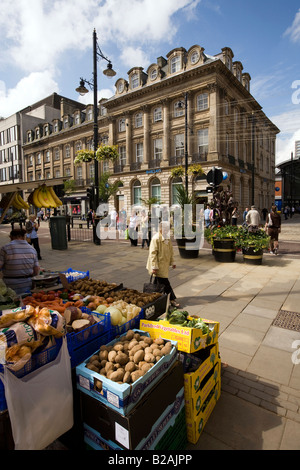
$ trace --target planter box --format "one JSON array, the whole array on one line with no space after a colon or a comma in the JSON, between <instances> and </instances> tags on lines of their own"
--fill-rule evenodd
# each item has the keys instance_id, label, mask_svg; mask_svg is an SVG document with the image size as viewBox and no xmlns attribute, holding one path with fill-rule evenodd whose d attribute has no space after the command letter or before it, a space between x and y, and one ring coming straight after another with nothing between
<instances>
[{"instance_id":1,"label":"planter box","mask_svg":"<svg viewBox=\"0 0 300 470\"><path fill-rule=\"evenodd\" d=\"M214 240L213 243L213 254L215 258L216 261L221 262L234 262L235 260L236 253L235 242L233 239L225 239L221 240Z\"/></svg>"},{"instance_id":2,"label":"planter box","mask_svg":"<svg viewBox=\"0 0 300 470\"><path fill-rule=\"evenodd\" d=\"M82 419L84 426L85 441L94 448L101 449L146 450L153 450L159 445L165 445L164 449L170 449L179 432L186 439L186 431L184 403L183 375L181 364L177 361L166 373L151 391L145 395L141 401L125 416L124 416L97 400L81 392L81 401Z\"/></svg>"},{"instance_id":3,"label":"planter box","mask_svg":"<svg viewBox=\"0 0 300 470\"><path fill-rule=\"evenodd\" d=\"M244 248L242 249L243 257L244 262L248 264L260 265L262 264L263 254L263 249L256 251L251 247L247 248Z\"/></svg>"},{"instance_id":4,"label":"planter box","mask_svg":"<svg viewBox=\"0 0 300 470\"><path fill-rule=\"evenodd\" d=\"M204 322L210 324L210 332L204 335L200 329L194 328L183 327L179 325L173 325L164 319L158 322L143 320L140 321L140 329L149 333L152 338L156 338L161 337L169 340L176 341L178 350L189 353L195 352L212 344L218 343L219 322L203 319Z\"/></svg>"},{"instance_id":5,"label":"planter box","mask_svg":"<svg viewBox=\"0 0 300 470\"><path fill-rule=\"evenodd\" d=\"M76 367L77 383L77 387L80 391L89 395L105 404L121 414L126 415L130 410L134 408L142 397L151 390L153 386L157 383L166 372L174 363L177 355L176 342L172 340L173 346L170 354L162 357L147 373L132 384L121 384L114 382L99 374L85 367L89 358ZM98 391L95 385L96 380L102 382L102 390ZM112 345L119 341L119 337L107 344ZM145 331L135 330L140 334L149 336ZM98 352L99 348L93 352Z\"/></svg>"}]
</instances>

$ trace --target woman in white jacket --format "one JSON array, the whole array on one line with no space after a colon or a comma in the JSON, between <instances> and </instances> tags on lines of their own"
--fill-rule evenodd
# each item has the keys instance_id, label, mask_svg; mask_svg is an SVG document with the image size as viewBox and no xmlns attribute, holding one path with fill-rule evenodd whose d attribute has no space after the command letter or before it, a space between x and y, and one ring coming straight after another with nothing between
<instances>
[{"instance_id":1,"label":"woman in white jacket","mask_svg":"<svg viewBox=\"0 0 300 470\"><path fill-rule=\"evenodd\" d=\"M155 275L155 283L163 284L165 287L165 293L170 295L170 300L172 305L178 308L180 307L179 303L176 301L176 297L168 279L169 273L169 269L171 266L175 270L173 247L170 238L170 228L168 223L161 222L160 229L153 237L150 244L148 258L146 267L150 275Z\"/></svg>"}]
</instances>

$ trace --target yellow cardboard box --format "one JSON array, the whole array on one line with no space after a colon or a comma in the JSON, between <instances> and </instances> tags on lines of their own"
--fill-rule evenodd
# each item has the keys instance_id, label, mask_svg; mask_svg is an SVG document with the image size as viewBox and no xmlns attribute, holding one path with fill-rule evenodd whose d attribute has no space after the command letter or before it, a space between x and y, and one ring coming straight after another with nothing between
<instances>
[{"instance_id":1,"label":"yellow cardboard box","mask_svg":"<svg viewBox=\"0 0 300 470\"><path fill-rule=\"evenodd\" d=\"M209 324L210 332L207 334L203 334L201 329L184 327L177 325L170 324L167 320L155 321L140 320L140 329L148 332L152 338L163 337L161 338L177 341L177 346L178 350L190 353L195 352L212 344L217 343L219 330L219 322L203 319L204 322Z\"/></svg>"},{"instance_id":2,"label":"yellow cardboard box","mask_svg":"<svg viewBox=\"0 0 300 470\"><path fill-rule=\"evenodd\" d=\"M187 434L187 440L193 444L197 443L202 432L220 396L221 390L221 380L215 384L207 398L203 404L197 416L191 418L186 416Z\"/></svg>"},{"instance_id":3,"label":"yellow cardboard box","mask_svg":"<svg viewBox=\"0 0 300 470\"><path fill-rule=\"evenodd\" d=\"M201 408L209 394L216 384L221 378L221 361L218 359L214 366L203 380L197 392L190 388L186 386L186 382L184 385L184 393L186 412L186 417L190 419L196 419L197 416Z\"/></svg>"},{"instance_id":4,"label":"yellow cardboard box","mask_svg":"<svg viewBox=\"0 0 300 470\"><path fill-rule=\"evenodd\" d=\"M184 373L184 385L186 392L189 396L195 397L199 391L201 384L204 380L207 375L215 365L219 358L219 343L217 343L208 347L201 351L201 360L203 357L203 361L201 364L194 372L188 372ZM184 355L186 353L180 353L180 355Z\"/></svg>"}]
</instances>

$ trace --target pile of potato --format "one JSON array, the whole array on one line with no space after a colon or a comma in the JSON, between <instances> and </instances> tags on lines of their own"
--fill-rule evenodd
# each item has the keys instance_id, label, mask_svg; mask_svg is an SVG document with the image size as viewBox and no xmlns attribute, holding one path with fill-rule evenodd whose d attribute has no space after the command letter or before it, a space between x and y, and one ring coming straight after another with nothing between
<instances>
[{"instance_id":1,"label":"pile of potato","mask_svg":"<svg viewBox=\"0 0 300 470\"><path fill-rule=\"evenodd\" d=\"M90 279L92 278L86 278L78 280L69 283L69 289L75 292L82 294L83 296L92 295L98 295L106 293L117 287L117 283L109 283L105 281Z\"/></svg>"},{"instance_id":2,"label":"pile of potato","mask_svg":"<svg viewBox=\"0 0 300 470\"><path fill-rule=\"evenodd\" d=\"M133 304L139 307L143 307L148 304L153 302L159 298L163 294L159 293L142 293L134 289L130 289L126 288L126 289L119 290L104 294L104 298L105 298L110 302L120 300L122 300L130 304Z\"/></svg>"},{"instance_id":3,"label":"pile of potato","mask_svg":"<svg viewBox=\"0 0 300 470\"><path fill-rule=\"evenodd\" d=\"M87 368L98 373L115 382L131 384L147 373L162 357L170 353L173 347L172 343L161 338L153 339L130 329L126 334L120 337L120 341L118 341L112 345L105 345L101 346L99 352L91 357L86 365ZM97 390L101 390L102 384L98 380L95 384Z\"/></svg>"}]
</instances>

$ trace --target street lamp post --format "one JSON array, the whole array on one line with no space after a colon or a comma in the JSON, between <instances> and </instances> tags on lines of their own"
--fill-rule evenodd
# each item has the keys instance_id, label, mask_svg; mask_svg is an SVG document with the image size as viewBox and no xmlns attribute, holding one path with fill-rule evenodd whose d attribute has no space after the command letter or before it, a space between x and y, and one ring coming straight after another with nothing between
<instances>
[{"instance_id":1,"label":"street lamp post","mask_svg":"<svg viewBox=\"0 0 300 470\"><path fill-rule=\"evenodd\" d=\"M185 107L185 136L184 147L185 167L185 188L187 193L188 191L188 92L185 92L184 109ZM182 108L183 104L184 103L180 102L178 104L179 108Z\"/></svg>"},{"instance_id":2,"label":"street lamp post","mask_svg":"<svg viewBox=\"0 0 300 470\"><path fill-rule=\"evenodd\" d=\"M96 232L97 225L96 221L97 217L96 216L99 203L99 163L96 157L96 153L98 146L98 105L97 72L97 64L98 56L108 62L107 68L103 72L106 76L110 78L116 75L116 73L112 68L111 60L104 56L98 44L96 31L94 28L93 35L93 80L89 81L82 78L80 80L80 86L75 90L84 96L89 91L85 86L86 83L93 90L94 112L93 130L94 152L94 183L93 188L94 192L93 205L93 209L95 212L95 220L93 228L93 239L95 244L100 245L101 241Z\"/></svg>"}]
</instances>

